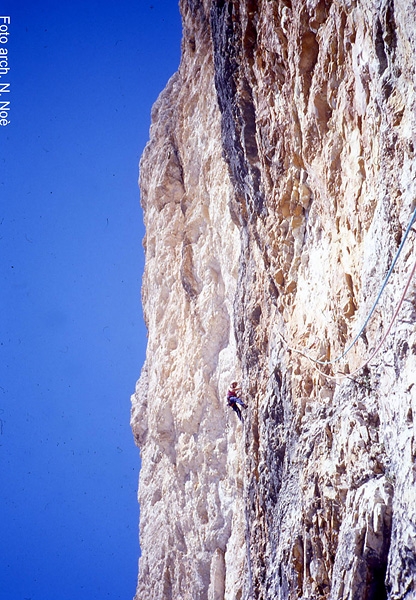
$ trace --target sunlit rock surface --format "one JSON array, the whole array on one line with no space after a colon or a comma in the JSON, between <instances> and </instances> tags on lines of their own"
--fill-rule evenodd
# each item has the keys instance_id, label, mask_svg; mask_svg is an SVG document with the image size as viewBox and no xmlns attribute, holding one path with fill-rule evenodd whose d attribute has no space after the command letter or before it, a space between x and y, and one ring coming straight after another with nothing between
<instances>
[{"instance_id":1,"label":"sunlit rock surface","mask_svg":"<svg viewBox=\"0 0 416 600\"><path fill-rule=\"evenodd\" d=\"M153 107L150 140L141 159L140 184L146 229L143 303L148 332L147 358L132 401L132 429L142 457L139 491L141 556L136 600L250 600L254 599L409 600L416 597L416 449L414 417L416 410L416 277L409 285L404 302L380 350L372 356L388 330L416 259L414 230L410 232L395 269L364 332L345 357L331 365L313 363L305 355L324 361L336 359L349 347L372 306L416 206L414 145L416 128L416 10L414 2L361 2L182 0L183 37L181 65ZM232 378L241 381L247 408L244 427L226 405L225 394Z\"/></svg>"}]
</instances>

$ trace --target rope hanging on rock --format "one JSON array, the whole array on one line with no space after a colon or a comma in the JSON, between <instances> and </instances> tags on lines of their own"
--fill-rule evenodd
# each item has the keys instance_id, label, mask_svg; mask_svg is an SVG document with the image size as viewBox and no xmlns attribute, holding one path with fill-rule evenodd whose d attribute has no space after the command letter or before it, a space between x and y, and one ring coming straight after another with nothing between
<instances>
[{"instance_id":1,"label":"rope hanging on rock","mask_svg":"<svg viewBox=\"0 0 416 600\"><path fill-rule=\"evenodd\" d=\"M363 324L358 333L344 352L334 359L325 361L313 358L301 350L290 346L281 334L279 334L288 349L306 358L312 362L319 373L328 378L336 380L338 377L328 375L319 369L316 365L321 365L325 366L335 364L345 357L357 342L360 337L363 333L370 319L373 314L395 266L400 255L412 226L416 220L416 208L415 208L402 240L388 272L383 282L379 292ZM394 322L399 312L404 300L411 282L416 271L416 262L415 262L402 295L394 313L393 317L380 343L368 359L358 368L353 371L353 373L347 374L339 371L339 375L345 378L349 377L361 370L374 358L381 348L390 332Z\"/></svg>"},{"instance_id":2,"label":"rope hanging on rock","mask_svg":"<svg viewBox=\"0 0 416 600\"><path fill-rule=\"evenodd\" d=\"M335 364L344 358L356 343L364 331L369 321L372 316L390 277L403 248L412 226L416 220L416 208L415 208L400 245L395 256L388 272L383 282L379 292L361 328L353 340L348 347L343 353L333 360L323 361L310 357L310 360L318 364L325 365Z\"/></svg>"},{"instance_id":3,"label":"rope hanging on rock","mask_svg":"<svg viewBox=\"0 0 416 600\"><path fill-rule=\"evenodd\" d=\"M382 284L379 292L360 330L344 352L332 360L320 360L304 353L305 352L297 351L299 355L301 354L314 363L325 366L328 365L332 365L342 360L355 345L358 341L367 326L369 321L372 317L378 303L396 264L413 224L416 220L416 208L415 208L402 240L385 278Z\"/></svg>"},{"instance_id":4,"label":"rope hanging on rock","mask_svg":"<svg viewBox=\"0 0 416 600\"><path fill-rule=\"evenodd\" d=\"M281 334L279 334L281 338L289 350L301 355L311 361L314 367L320 374L329 379L337 381L339 378L343 379L347 378L351 379L353 375L357 373L373 360L380 350L389 334L396 319L399 313L406 296L412 280L416 272L416 262L415 262L412 269L403 292L388 327L381 340L368 359L351 373L345 373L339 370L336 375L328 375L316 366L317 361L300 350L290 346Z\"/></svg>"}]
</instances>

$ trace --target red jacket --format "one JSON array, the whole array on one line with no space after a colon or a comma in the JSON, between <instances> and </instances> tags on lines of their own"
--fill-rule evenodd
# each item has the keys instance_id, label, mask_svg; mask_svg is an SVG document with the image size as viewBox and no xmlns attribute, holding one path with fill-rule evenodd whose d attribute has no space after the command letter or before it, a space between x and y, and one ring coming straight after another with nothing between
<instances>
[{"instance_id":1,"label":"red jacket","mask_svg":"<svg viewBox=\"0 0 416 600\"><path fill-rule=\"evenodd\" d=\"M229 404L231 404L235 403L237 397L238 397L235 390L233 389L229 389L227 393L227 400Z\"/></svg>"}]
</instances>

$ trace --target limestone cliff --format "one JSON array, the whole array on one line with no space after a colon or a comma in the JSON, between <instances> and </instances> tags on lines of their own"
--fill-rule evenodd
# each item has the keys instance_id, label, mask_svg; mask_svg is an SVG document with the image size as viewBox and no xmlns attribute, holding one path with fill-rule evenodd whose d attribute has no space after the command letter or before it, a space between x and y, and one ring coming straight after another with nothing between
<instances>
[{"instance_id":1,"label":"limestone cliff","mask_svg":"<svg viewBox=\"0 0 416 600\"><path fill-rule=\"evenodd\" d=\"M141 159L140 184L146 230L143 304L148 333L147 358L132 401L132 427L142 458L139 489L141 550L136 600L404 599L416 598L416 449L414 415L416 411L416 319L414 230L409 231L395 268L364 331L348 349L372 307L410 221L416 202L415 166L416 102L416 5L414 0L182 0L183 32L181 65L153 107L150 140ZM226 404L225 396L230 380L239 379L248 408L243 426Z\"/></svg>"}]
</instances>

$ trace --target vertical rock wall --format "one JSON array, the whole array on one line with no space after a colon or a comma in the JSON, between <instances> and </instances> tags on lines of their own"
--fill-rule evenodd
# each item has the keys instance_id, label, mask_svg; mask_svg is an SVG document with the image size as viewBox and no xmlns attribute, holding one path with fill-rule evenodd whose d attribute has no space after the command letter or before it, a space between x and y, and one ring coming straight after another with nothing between
<instances>
[{"instance_id":1,"label":"vertical rock wall","mask_svg":"<svg viewBox=\"0 0 416 600\"><path fill-rule=\"evenodd\" d=\"M150 140L142 157L140 187L146 228L143 303L148 332L147 358L133 398L132 427L142 458L139 492L141 549L137 600L303 599L410 599L416 596L416 447L413 415L416 410L416 312L414 280L380 352L368 360L388 330L415 260L413 229L367 328L344 358L330 365L312 363L305 355L326 362L342 355L366 318L404 234L416 204L414 147L416 127L416 5L397 1L182 0L183 32L181 65L153 107ZM243 428L223 399L230 379L240 379L248 409Z\"/></svg>"}]
</instances>

